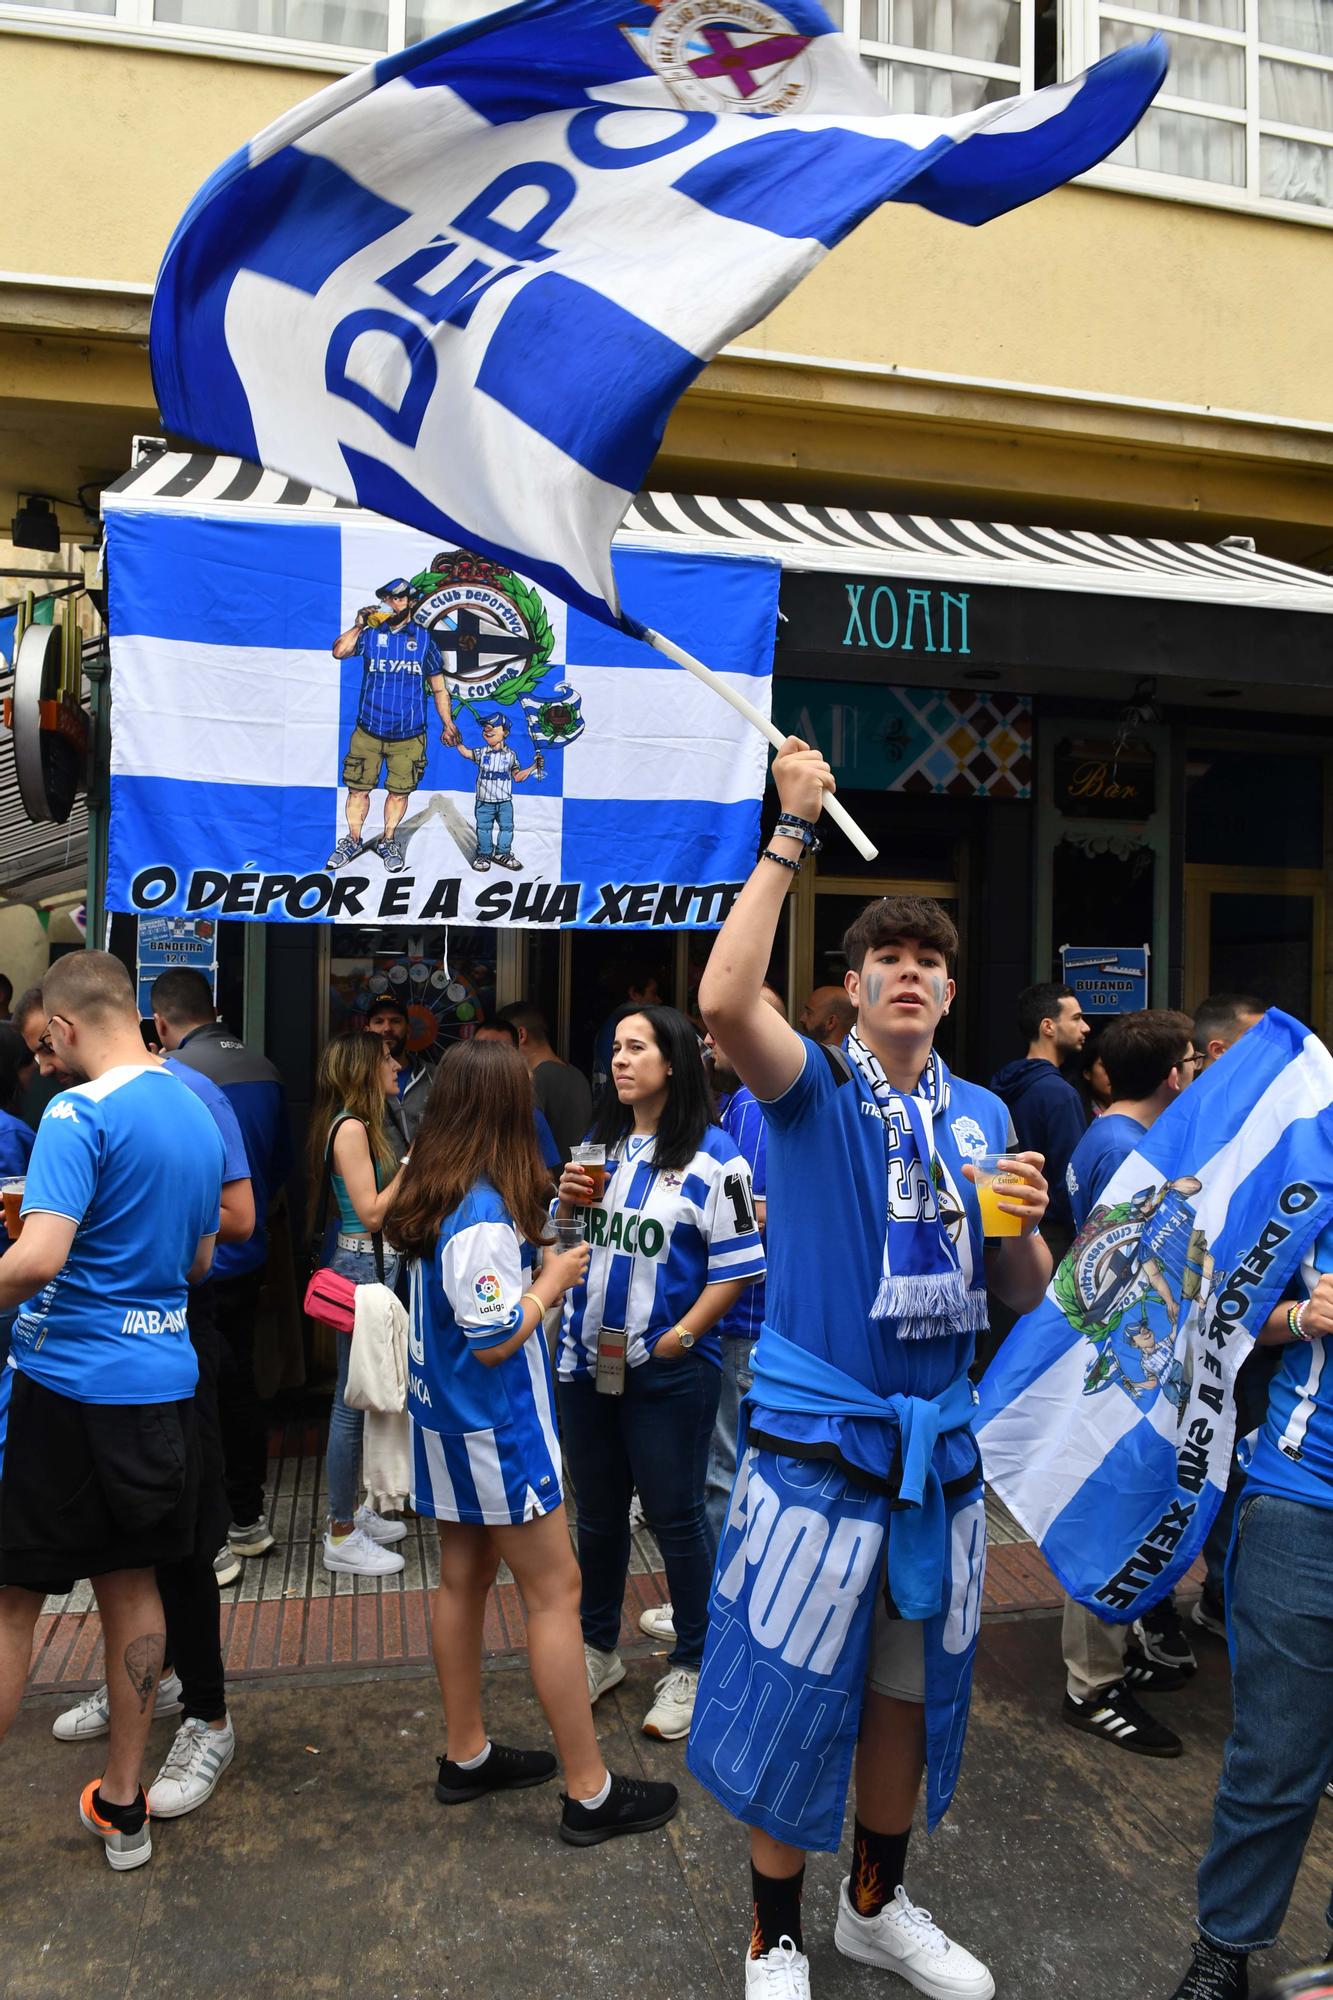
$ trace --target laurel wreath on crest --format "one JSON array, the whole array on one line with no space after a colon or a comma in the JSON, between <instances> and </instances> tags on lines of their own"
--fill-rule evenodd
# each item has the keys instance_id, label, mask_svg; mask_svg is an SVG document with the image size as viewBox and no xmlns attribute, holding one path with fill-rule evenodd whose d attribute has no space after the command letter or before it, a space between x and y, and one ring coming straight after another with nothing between
<instances>
[{"instance_id":1,"label":"laurel wreath on crest","mask_svg":"<svg viewBox=\"0 0 1333 2000\"><path fill-rule=\"evenodd\" d=\"M1114 1311L1104 1320L1093 1320L1086 1315L1077 1285L1077 1258L1087 1238L1126 1218L1129 1213L1128 1204L1122 1204L1110 1209L1100 1208L1094 1210L1089 1222L1095 1221L1095 1229L1086 1225L1057 1270L1053 1282L1056 1300L1070 1326L1100 1345L1119 1325L1127 1308Z\"/></svg>"},{"instance_id":2,"label":"laurel wreath on crest","mask_svg":"<svg viewBox=\"0 0 1333 2000\"><path fill-rule=\"evenodd\" d=\"M465 585L469 583L487 586L510 598L532 635L533 651L527 663L486 697L486 704L510 705L535 690L554 652L555 636L539 592L510 571L468 551L458 550L448 563L412 578L413 587L424 593L451 584ZM475 705L465 697L455 694L454 707Z\"/></svg>"}]
</instances>

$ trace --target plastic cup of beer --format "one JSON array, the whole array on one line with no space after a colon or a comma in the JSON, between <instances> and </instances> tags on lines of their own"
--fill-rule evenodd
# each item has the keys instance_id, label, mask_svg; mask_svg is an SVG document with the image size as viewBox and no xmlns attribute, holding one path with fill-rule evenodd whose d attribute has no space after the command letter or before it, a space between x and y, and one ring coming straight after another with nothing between
<instances>
[{"instance_id":1,"label":"plastic cup of beer","mask_svg":"<svg viewBox=\"0 0 1333 2000\"><path fill-rule=\"evenodd\" d=\"M557 1250L562 1252L579 1247L586 1239L585 1219L581 1214L563 1218L557 1215L553 1222Z\"/></svg>"},{"instance_id":2,"label":"plastic cup of beer","mask_svg":"<svg viewBox=\"0 0 1333 2000\"><path fill-rule=\"evenodd\" d=\"M22 1228L21 1209L25 1187L25 1177L5 1179L0 1185L0 1198L3 1204L3 1218L5 1231L11 1244L17 1240Z\"/></svg>"},{"instance_id":3,"label":"plastic cup of beer","mask_svg":"<svg viewBox=\"0 0 1333 2000\"><path fill-rule=\"evenodd\" d=\"M1022 1216L1004 1211L999 1205L1001 1199L1010 1198L1023 1184L1021 1177L1014 1172L1002 1170L1001 1163L1007 1156L1000 1153L988 1153L973 1157L972 1164L980 1207L983 1236L987 1238L1016 1237L1023 1235L1027 1226Z\"/></svg>"},{"instance_id":4,"label":"plastic cup of beer","mask_svg":"<svg viewBox=\"0 0 1333 2000\"><path fill-rule=\"evenodd\" d=\"M590 1205L600 1202L605 1192L606 1180L606 1150L603 1144L584 1143L573 1147L571 1151L571 1163L593 1182L593 1192L582 1205Z\"/></svg>"}]
</instances>

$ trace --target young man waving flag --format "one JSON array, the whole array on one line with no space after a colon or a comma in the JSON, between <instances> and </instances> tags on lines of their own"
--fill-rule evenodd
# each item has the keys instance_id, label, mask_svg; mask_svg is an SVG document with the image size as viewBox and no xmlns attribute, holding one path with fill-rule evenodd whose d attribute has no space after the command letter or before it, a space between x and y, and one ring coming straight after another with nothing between
<instances>
[{"instance_id":1,"label":"young man waving flag","mask_svg":"<svg viewBox=\"0 0 1333 2000\"><path fill-rule=\"evenodd\" d=\"M844 939L847 993L858 1011L845 1058L799 1036L760 996L781 909L834 779L822 755L790 737L772 767L783 815L716 942L699 994L704 1018L763 1107L769 1136L770 1279L744 1444L719 1554L689 1754L691 1770L750 1829L754 1920L745 1991L802 2000L811 1993L799 1911L805 1850L837 1849L854 1755L856 1814L853 1872L841 1890L835 1942L847 1956L892 1970L935 2000L990 2000L995 1984L986 1968L910 1902L903 1867L922 1770L929 1767L928 1820L933 1827L953 1796L965 1729L984 1563L985 1524L968 1368L990 1288L1020 1313L1040 1301L1051 1274L1050 1254L1036 1232L1048 1202L1039 1153L1010 1155L1011 1200L1025 1233L986 1245L970 1161L1013 1144L1007 1109L989 1092L952 1076L932 1045L953 998L957 930L940 904L905 896L870 903Z\"/></svg>"}]
</instances>

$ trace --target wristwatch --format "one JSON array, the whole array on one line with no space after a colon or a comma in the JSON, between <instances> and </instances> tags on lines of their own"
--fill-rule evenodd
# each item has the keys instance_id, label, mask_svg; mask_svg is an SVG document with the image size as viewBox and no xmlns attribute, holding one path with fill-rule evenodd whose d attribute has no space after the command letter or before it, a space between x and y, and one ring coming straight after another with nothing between
<instances>
[{"instance_id":1,"label":"wristwatch","mask_svg":"<svg viewBox=\"0 0 1333 2000\"><path fill-rule=\"evenodd\" d=\"M687 1352L693 1349L696 1344L697 1336L682 1324L677 1323L674 1329L679 1339L682 1350Z\"/></svg>"}]
</instances>

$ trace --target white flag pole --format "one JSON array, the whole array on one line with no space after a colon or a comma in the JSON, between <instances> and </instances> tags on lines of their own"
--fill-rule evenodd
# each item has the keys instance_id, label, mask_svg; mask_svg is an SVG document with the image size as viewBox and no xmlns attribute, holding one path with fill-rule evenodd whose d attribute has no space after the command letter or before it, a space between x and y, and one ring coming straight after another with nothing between
<instances>
[{"instance_id":1,"label":"white flag pole","mask_svg":"<svg viewBox=\"0 0 1333 2000\"><path fill-rule=\"evenodd\" d=\"M695 676L741 715L766 738L775 749L782 749L786 739L765 715L717 674L662 634L645 628L642 635L646 642ZM833 794L825 794L822 812L837 825L864 859L868 861L877 858L877 849Z\"/></svg>"}]
</instances>

